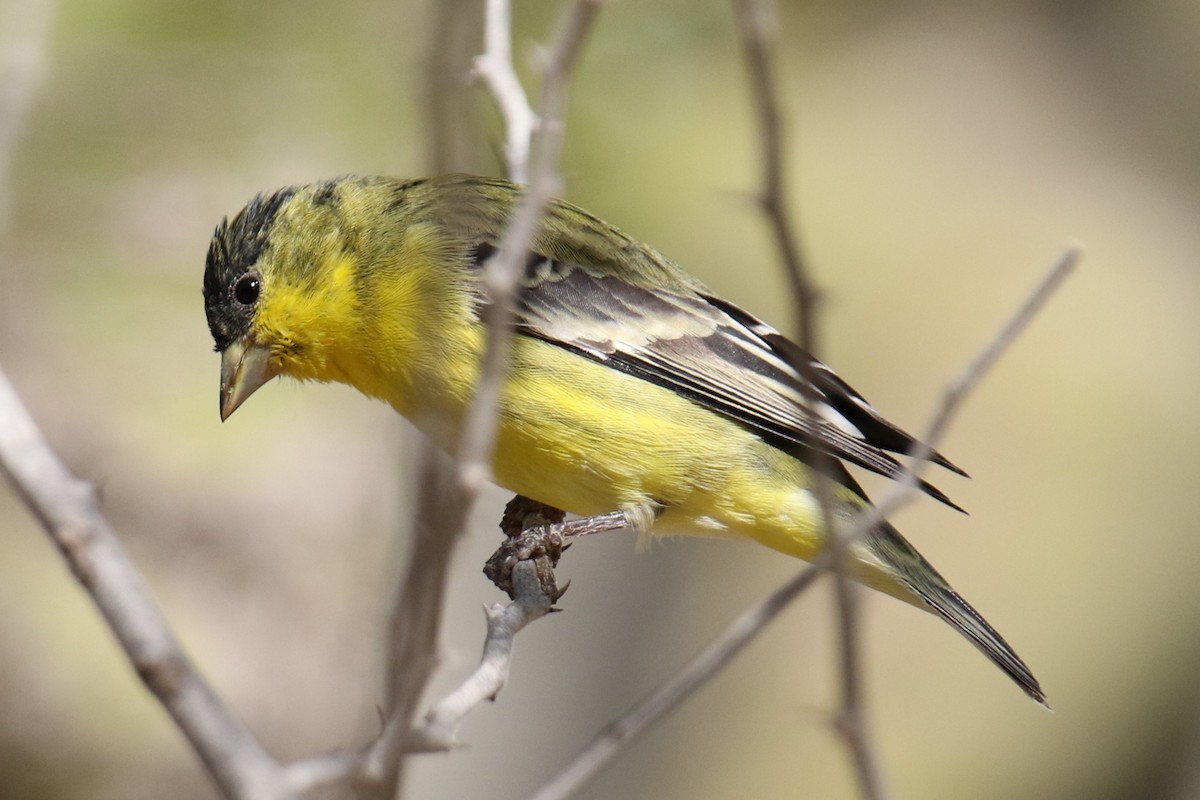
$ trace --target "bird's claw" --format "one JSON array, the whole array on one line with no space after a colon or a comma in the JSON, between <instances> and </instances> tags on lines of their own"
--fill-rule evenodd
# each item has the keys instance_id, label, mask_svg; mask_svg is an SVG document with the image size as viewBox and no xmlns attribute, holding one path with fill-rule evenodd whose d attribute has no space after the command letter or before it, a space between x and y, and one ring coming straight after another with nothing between
<instances>
[{"instance_id":1,"label":"bird's claw","mask_svg":"<svg viewBox=\"0 0 1200 800\"><path fill-rule=\"evenodd\" d=\"M566 592L566 586L558 587L554 571L563 552L569 545L554 525L565 518L564 512L517 495L507 506L500 527L508 538L488 560L483 569L485 575L512 599L516 599L512 577L514 568L520 561L533 561L542 593L554 603Z\"/></svg>"}]
</instances>

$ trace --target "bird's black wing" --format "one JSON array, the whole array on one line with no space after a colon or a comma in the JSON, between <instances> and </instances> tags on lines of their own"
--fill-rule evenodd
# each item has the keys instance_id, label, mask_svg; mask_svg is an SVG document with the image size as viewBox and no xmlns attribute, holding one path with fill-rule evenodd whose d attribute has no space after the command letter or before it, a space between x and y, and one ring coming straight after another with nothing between
<instances>
[{"instance_id":1,"label":"bird's black wing","mask_svg":"<svg viewBox=\"0 0 1200 800\"><path fill-rule=\"evenodd\" d=\"M518 330L606 365L667 388L751 428L771 444L811 463L814 451L828 454L893 479L901 476L902 466L886 451L905 452L915 444L914 438L889 422L830 369L760 320L714 295L661 256L589 215L582 226L578 209L551 207L550 212L567 214L556 238L541 237L526 263L518 301ZM921 480L920 487L931 496L960 511L940 490ZM477 245L473 255L480 264L496 250L492 242ZM935 451L929 459L960 474L964 473ZM564 239L561 230L583 231L583 235ZM611 257L613 246L619 248L620 259Z\"/></svg>"}]
</instances>

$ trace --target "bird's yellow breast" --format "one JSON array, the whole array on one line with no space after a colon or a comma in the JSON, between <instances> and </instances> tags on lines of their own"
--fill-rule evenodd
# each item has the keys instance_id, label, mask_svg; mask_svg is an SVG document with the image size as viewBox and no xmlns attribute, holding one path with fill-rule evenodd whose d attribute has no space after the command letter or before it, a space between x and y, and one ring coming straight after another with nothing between
<instances>
[{"instance_id":1,"label":"bird's yellow breast","mask_svg":"<svg viewBox=\"0 0 1200 800\"><path fill-rule=\"evenodd\" d=\"M792 555L809 558L820 548L819 521L807 467L739 424L669 390L535 337L516 335L502 392L492 468L496 482L509 490L581 516L649 506L661 511L655 531L749 536ZM437 238L409 236L406 270L374 269L366 286L339 280L325 282L322 299L275 297L272 319L277 328L304 330L308 338L295 361L282 370L297 378L349 383L368 395L387 401L448 452L456 452L465 412L474 395L485 332L468 311L469 293L445 279L444 258L432 258ZM321 317L301 319L304 310L322 308Z\"/></svg>"},{"instance_id":2,"label":"bird's yellow breast","mask_svg":"<svg viewBox=\"0 0 1200 800\"><path fill-rule=\"evenodd\" d=\"M518 336L514 342L509 375L502 393L492 467L496 483L512 491L582 516L653 504L662 514L654 530L673 533L750 536L794 555L809 557L820 547L814 501L807 490L807 467L767 444L747 429L662 387L628 375L538 339ZM441 381L426 382L410 397L385 397L445 449L453 453L475 376L472 366L445 363Z\"/></svg>"}]
</instances>

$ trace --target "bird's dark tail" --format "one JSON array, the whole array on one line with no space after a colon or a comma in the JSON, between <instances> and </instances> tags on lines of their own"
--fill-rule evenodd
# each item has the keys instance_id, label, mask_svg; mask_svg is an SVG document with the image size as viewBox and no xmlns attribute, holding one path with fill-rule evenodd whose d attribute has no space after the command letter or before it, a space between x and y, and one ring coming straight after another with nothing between
<instances>
[{"instance_id":1,"label":"bird's dark tail","mask_svg":"<svg viewBox=\"0 0 1200 800\"><path fill-rule=\"evenodd\" d=\"M1032 698L1046 708L1050 708L1040 684L1027 666L1000 634L965 600L951 588L947 581L889 524L885 523L872 537L875 547L888 553L888 560L898 572L897 577L932 610L958 630L994 663L1005 672Z\"/></svg>"},{"instance_id":2,"label":"bird's dark tail","mask_svg":"<svg viewBox=\"0 0 1200 800\"><path fill-rule=\"evenodd\" d=\"M1049 705L1039 683L1028 667L998 632L968 603L947 585L944 589L930 591L917 586L912 587L933 610L958 630L994 663L1004 671L1032 698L1040 704L1049 709Z\"/></svg>"}]
</instances>

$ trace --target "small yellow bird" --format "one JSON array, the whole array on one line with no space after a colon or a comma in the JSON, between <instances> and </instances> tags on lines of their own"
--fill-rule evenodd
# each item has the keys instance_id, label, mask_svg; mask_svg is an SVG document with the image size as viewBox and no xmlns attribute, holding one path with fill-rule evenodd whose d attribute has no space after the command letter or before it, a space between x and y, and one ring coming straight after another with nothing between
<instances>
[{"instance_id":1,"label":"small yellow bird","mask_svg":"<svg viewBox=\"0 0 1200 800\"><path fill-rule=\"evenodd\" d=\"M572 204L550 203L528 255L517 299L516 332L500 403L493 472L500 486L543 503L583 516L622 510L654 531L748 537L790 555L811 560L826 542L822 511L813 491L814 462L831 462L833 524L847 528L870 501L840 461L814 458L818 452L893 478L902 471L893 454L908 451L914 438L889 422L836 374L770 326L713 293L657 252ZM222 359L220 405L223 420L274 376L348 384L391 405L451 453L473 394L486 334L480 319L483 265L499 246L521 189L505 180L450 174L432 179L343 178L256 196L243 210L219 224L207 255L203 291L208 324ZM1009 645L890 524L885 522L849 548L850 574L858 581L943 617L1040 703L1047 702L1037 680ZM940 491L922 482L923 491L952 506ZM939 453L931 461L963 474Z\"/></svg>"}]
</instances>

